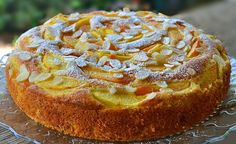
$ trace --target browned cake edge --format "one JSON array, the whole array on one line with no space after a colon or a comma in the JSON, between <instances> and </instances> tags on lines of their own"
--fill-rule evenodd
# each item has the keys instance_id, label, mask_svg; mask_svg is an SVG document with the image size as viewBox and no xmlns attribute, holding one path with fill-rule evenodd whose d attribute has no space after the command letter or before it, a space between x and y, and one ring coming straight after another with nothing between
<instances>
[{"instance_id":1,"label":"browned cake edge","mask_svg":"<svg viewBox=\"0 0 236 144\"><path fill-rule=\"evenodd\" d=\"M43 90L35 86L27 86L26 82L21 83L17 83L16 80L11 78L8 73L9 67L6 67L6 75L9 91L16 105L27 115L34 120L45 126L70 135L88 139L92 139L114 141L134 141L155 139L179 132L189 129L194 125L199 123L212 114L226 96L229 87L230 71L230 65L226 63L225 72L223 78L223 82L218 80L213 83L211 87L202 91L196 90L191 93L184 95L179 95L171 94L163 96L158 96L163 98L161 99L157 97L155 100L158 104L153 107L148 106L144 107L130 108L123 109L115 108L105 108L97 106L97 108L91 109L83 109L80 104L62 100L48 96Z\"/></svg>"}]
</instances>

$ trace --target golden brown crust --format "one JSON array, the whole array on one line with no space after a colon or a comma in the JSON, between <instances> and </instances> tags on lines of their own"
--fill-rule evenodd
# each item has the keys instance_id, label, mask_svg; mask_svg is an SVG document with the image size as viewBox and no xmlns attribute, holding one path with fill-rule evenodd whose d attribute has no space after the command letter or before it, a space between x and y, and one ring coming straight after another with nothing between
<instances>
[{"instance_id":1,"label":"golden brown crust","mask_svg":"<svg viewBox=\"0 0 236 144\"><path fill-rule=\"evenodd\" d=\"M134 12L124 9L124 11L114 12L95 12L87 14L78 14L64 15L60 14L49 20L41 26L32 29L21 35L16 44L17 50L13 52L9 58L6 73L9 90L13 99L20 109L37 122L66 134L83 138L110 141L137 141L155 139L186 130L199 123L212 114L225 97L229 88L230 68L230 63L222 43L213 36L205 34L184 21L149 12Z\"/></svg>"},{"instance_id":2,"label":"golden brown crust","mask_svg":"<svg viewBox=\"0 0 236 144\"><path fill-rule=\"evenodd\" d=\"M212 84L209 88L202 91L198 90L181 96L173 94L165 97L163 100L161 96L155 98L155 102L160 103L153 107L142 107L122 109L112 108L102 108L98 106L97 109L87 110L89 109L82 109L79 103L72 104L67 101L62 101L56 98L49 97L34 86L28 86L23 83L18 83L8 75L9 66L6 69L6 75L8 83L8 87L11 95L16 104L31 118L47 127L55 129L64 133L83 138L114 141L132 141L152 139L158 138L186 130L203 120L215 111L216 108L225 97L229 86L230 68L228 63L225 68L225 72L223 78L223 82L217 80L216 82Z\"/></svg>"}]
</instances>

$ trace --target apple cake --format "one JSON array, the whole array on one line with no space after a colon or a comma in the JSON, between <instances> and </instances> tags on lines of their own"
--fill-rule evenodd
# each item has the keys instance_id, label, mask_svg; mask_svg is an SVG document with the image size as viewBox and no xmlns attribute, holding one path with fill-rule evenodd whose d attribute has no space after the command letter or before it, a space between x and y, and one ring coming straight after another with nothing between
<instances>
[{"instance_id":1,"label":"apple cake","mask_svg":"<svg viewBox=\"0 0 236 144\"><path fill-rule=\"evenodd\" d=\"M9 57L6 68L6 75L9 91L16 105L30 118L45 126L72 136L88 139L111 141L138 141L156 139L187 130L203 121L213 113L226 96L229 86L230 68L230 62L223 45L215 36L207 34L183 20L166 16L160 13L157 14L149 11L139 11L135 12L125 8L119 11L96 11L84 14L74 13L69 15L59 14L39 26L33 28L22 34L15 43L15 49Z\"/></svg>"}]
</instances>

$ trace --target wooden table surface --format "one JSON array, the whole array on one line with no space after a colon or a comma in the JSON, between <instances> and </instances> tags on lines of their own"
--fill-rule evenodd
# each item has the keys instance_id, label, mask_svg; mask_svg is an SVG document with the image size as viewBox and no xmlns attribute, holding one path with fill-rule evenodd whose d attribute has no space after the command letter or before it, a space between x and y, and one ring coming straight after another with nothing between
<instances>
[{"instance_id":1,"label":"wooden table surface","mask_svg":"<svg viewBox=\"0 0 236 144\"><path fill-rule=\"evenodd\" d=\"M230 56L232 56L236 58L236 0L227 0L225 1L217 2L217 3L209 5L189 11L184 12L175 16L183 19L202 29L208 33L216 35L225 45L226 48ZM236 132L229 134L229 136L223 141L217 143L222 144L226 143L229 144L235 144L236 142ZM0 56L11 51L11 46L9 45L3 47L3 45L0 40ZM0 133L9 133L8 131L3 128L0 127ZM13 138L8 135L9 140ZM1 135L0 135L0 139L1 139Z\"/></svg>"}]
</instances>

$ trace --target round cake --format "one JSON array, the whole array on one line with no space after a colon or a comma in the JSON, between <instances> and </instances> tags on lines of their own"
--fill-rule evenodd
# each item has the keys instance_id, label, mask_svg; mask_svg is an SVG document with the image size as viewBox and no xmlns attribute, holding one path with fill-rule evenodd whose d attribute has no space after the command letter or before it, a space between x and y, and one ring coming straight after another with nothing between
<instances>
[{"instance_id":1,"label":"round cake","mask_svg":"<svg viewBox=\"0 0 236 144\"><path fill-rule=\"evenodd\" d=\"M9 91L16 105L30 118L45 126L72 136L88 139L111 141L138 141L156 139L187 130L204 120L214 113L216 109L226 96L229 87L230 67L230 62L223 45L215 36L207 34L181 19L171 18L159 13L155 13L147 11L139 11L135 12L125 8L124 10L108 12L104 11L96 11L84 14L75 13L68 15L59 14L47 21L42 25L32 28L20 36L15 44L15 49L9 57L6 68L6 75Z\"/></svg>"}]
</instances>

